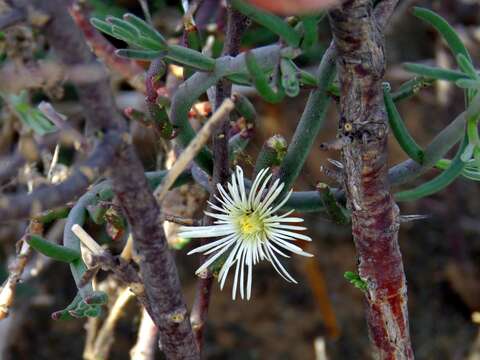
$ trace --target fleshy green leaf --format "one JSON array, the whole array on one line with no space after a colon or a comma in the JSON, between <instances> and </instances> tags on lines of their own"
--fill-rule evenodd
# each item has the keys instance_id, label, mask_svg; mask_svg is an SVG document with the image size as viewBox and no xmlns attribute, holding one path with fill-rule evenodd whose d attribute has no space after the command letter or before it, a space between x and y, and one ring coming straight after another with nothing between
<instances>
[{"instance_id":1,"label":"fleshy green leaf","mask_svg":"<svg viewBox=\"0 0 480 360\"><path fill-rule=\"evenodd\" d=\"M449 24L446 20L434 12L430 10L423 8L419 7L415 7L413 11L414 15L419 18L426 22L435 28L442 36L445 40L452 52L455 57L461 54L463 55L471 62L471 57L468 51L464 45L456 31Z\"/></svg>"},{"instance_id":2,"label":"fleshy green leaf","mask_svg":"<svg viewBox=\"0 0 480 360\"><path fill-rule=\"evenodd\" d=\"M80 258L81 257L81 253L77 251L51 242L42 238L42 237L33 234L27 237L27 243L34 249L42 254L55 260L70 263Z\"/></svg>"},{"instance_id":3,"label":"fleshy green leaf","mask_svg":"<svg viewBox=\"0 0 480 360\"><path fill-rule=\"evenodd\" d=\"M348 271L344 273L344 278L348 280L349 280L349 282L357 288L363 291L366 291L367 289L367 283L363 280L360 277L357 273L350 271Z\"/></svg>"},{"instance_id":4,"label":"fleshy green leaf","mask_svg":"<svg viewBox=\"0 0 480 360\"><path fill-rule=\"evenodd\" d=\"M443 69L437 67L433 67L425 65L413 63L404 63L405 69L411 72L430 78L455 82L461 79L469 79L469 76L460 71Z\"/></svg>"},{"instance_id":5,"label":"fleshy green leaf","mask_svg":"<svg viewBox=\"0 0 480 360\"><path fill-rule=\"evenodd\" d=\"M284 20L277 16L257 8L241 0L232 0L231 4L235 9L281 37L287 44L293 47L298 47L301 39L299 34L289 25Z\"/></svg>"},{"instance_id":6,"label":"fleshy green leaf","mask_svg":"<svg viewBox=\"0 0 480 360\"><path fill-rule=\"evenodd\" d=\"M124 20L128 22L137 28L139 32L140 32L149 38L154 39L160 43L164 48L169 47L164 37L156 30L150 25L142 19L130 13L128 13L123 16Z\"/></svg>"},{"instance_id":7,"label":"fleshy green leaf","mask_svg":"<svg viewBox=\"0 0 480 360\"><path fill-rule=\"evenodd\" d=\"M299 94L300 90L300 86L298 77L298 73L297 69L292 60L288 59L284 59L282 58L280 63L281 73L281 82L287 96L291 97L295 97Z\"/></svg>"},{"instance_id":8,"label":"fleshy green leaf","mask_svg":"<svg viewBox=\"0 0 480 360\"><path fill-rule=\"evenodd\" d=\"M113 32L113 25L97 18L92 18L90 21L90 22L94 27L100 31L109 35L113 37L116 37Z\"/></svg>"},{"instance_id":9,"label":"fleshy green leaf","mask_svg":"<svg viewBox=\"0 0 480 360\"><path fill-rule=\"evenodd\" d=\"M119 49L114 52L117 56L126 58L142 60L152 60L165 56L165 52L163 51L142 50L130 49Z\"/></svg>"},{"instance_id":10,"label":"fleshy green leaf","mask_svg":"<svg viewBox=\"0 0 480 360\"><path fill-rule=\"evenodd\" d=\"M54 124L51 123L41 111L31 106L28 101L27 93L24 91L19 95L6 95L5 98L7 102L11 105L13 109L19 117L22 122L28 127L32 129L37 134L42 136L48 133L56 131L57 129Z\"/></svg>"},{"instance_id":11,"label":"fleshy green leaf","mask_svg":"<svg viewBox=\"0 0 480 360\"><path fill-rule=\"evenodd\" d=\"M255 87L261 96L267 101L273 103L278 103L283 99L284 95L284 90L279 82L277 89L273 89L270 85L267 77L264 71L257 62L253 53L247 52L245 56L246 63L248 71L253 81Z\"/></svg>"},{"instance_id":12,"label":"fleshy green leaf","mask_svg":"<svg viewBox=\"0 0 480 360\"><path fill-rule=\"evenodd\" d=\"M387 113L389 124L396 139L404 151L414 160L418 163L422 165L423 159L423 150L415 141L408 131L397 109L388 89L384 86L384 98L385 106Z\"/></svg>"}]
</instances>

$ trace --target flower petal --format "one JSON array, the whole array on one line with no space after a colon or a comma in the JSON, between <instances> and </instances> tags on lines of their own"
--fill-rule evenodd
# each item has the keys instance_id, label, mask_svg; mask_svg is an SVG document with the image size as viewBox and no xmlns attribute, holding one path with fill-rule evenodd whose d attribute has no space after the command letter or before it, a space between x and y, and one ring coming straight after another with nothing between
<instances>
[{"instance_id":1,"label":"flower petal","mask_svg":"<svg viewBox=\"0 0 480 360\"><path fill-rule=\"evenodd\" d=\"M297 283L293 277L289 274L281 264L274 254L270 248L271 245L269 243L265 243L267 244L266 250L269 257L269 260L277 272L279 274L288 282L290 282Z\"/></svg>"},{"instance_id":2,"label":"flower petal","mask_svg":"<svg viewBox=\"0 0 480 360\"><path fill-rule=\"evenodd\" d=\"M234 280L232 290L232 299L235 300L236 296L236 292L238 280L238 276L240 267L241 265L243 269L242 259L243 257L244 246L245 248L245 243L241 243L240 249L239 249L237 254L236 255L236 266ZM244 284L240 284L240 288L242 289L243 285Z\"/></svg>"},{"instance_id":3,"label":"flower petal","mask_svg":"<svg viewBox=\"0 0 480 360\"><path fill-rule=\"evenodd\" d=\"M230 253L220 271L218 276L218 280L220 283L220 289L223 289L230 267L234 264L234 259L236 259L236 254L242 243L240 240L234 247L232 251Z\"/></svg>"},{"instance_id":4,"label":"flower petal","mask_svg":"<svg viewBox=\"0 0 480 360\"><path fill-rule=\"evenodd\" d=\"M231 218L229 215L213 213L212 212L204 211L204 214L212 218L227 221L228 223Z\"/></svg>"},{"instance_id":5,"label":"flower petal","mask_svg":"<svg viewBox=\"0 0 480 360\"><path fill-rule=\"evenodd\" d=\"M222 212L226 214L227 214L230 212L225 208L220 207L212 202L208 201L207 202L211 208L211 209Z\"/></svg>"},{"instance_id":6,"label":"flower petal","mask_svg":"<svg viewBox=\"0 0 480 360\"><path fill-rule=\"evenodd\" d=\"M282 223L280 222L295 223L304 222L304 220L303 218L295 217L285 217L285 218L278 216L271 216L264 220L265 223L278 222Z\"/></svg>"},{"instance_id":7,"label":"flower petal","mask_svg":"<svg viewBox=\"0 0 480 360\"><path fill-rule=\"evenodd\" d=\"M240 166L236 166L238 188L243 206L246 208L248 205L245 187L244 180L243 171L241 167Z\"/></svg>"},{"instance_id":8,"label":"flower petal","mask_svg":"<svg viewBox=\"0 0 480 360\"><path fill-rule=\"evenodd\" d=\"M217 245L225 243L230 241L233 239L237 240L237 234L231 234L231 235L224 237L220 239L200 246L193 249L187 253L187 255L191 255L192 254L206 251L216 247Z\"/></svg>"},{"instance_id":9,"label":"flower petal","mask_svg":"<svg viewBox=\"0 0 480 360\"><path fill-rule=\"evenodd\" d=\"M262 213L264 213L273 201L278 197L284 186L284 183L279 183L280 179L277 179L274 183L269 190L267 194L260 204L258 208Z\"/></svg>"},{"instance_id":10,"label":"flower petal","mask_svg":"<svg viewBox=\"0 0 480 360\"><path fill-rule=\"evenodd\" d=\"M308 229L306 227L300 226L286 225L278 223L274 223L267 225L271 228L278 229L297 230L301 230L300 231Z\"/></svg>"},{"instance_id":11,"label":"flower petal","mask_svg":"<svg viewBox=\"0 0 480 360\"><path fill-rule=\"evenodd\" d=\"M251 296L252 284L252 278L253 258L253 249L254 245L252 242L249 247L247 257L247 265L248 269L247 282L247 292L246 296L247 300L250 300Z\"/></svg>"},{"instance_id":12,"label":"flower petal","mask_svg":"<svg viewBox=\"0 0 480 360\"><path fill-rule=\"evenodd\" d=\"M224 248L211 257L206 261L197 269L195 273L198 274L204 271L205 270L216 260L224 253L227 251L230 246L230 245L225 247Z\"/></svg>"},{"instance_id":13,"label":"flower petal","mask_svg":"<svg viewBox=\"0 0 480 360\"><path fill-rule=\"evenodd\" d=\"M235 232L235 228L230 224L226 224L224 225L198 226L197 227L191 226L193 227L187 226L181 226L179 230L178 236L185 238L199 238L218 237L227 235L231 234Z\"/></svg>"},{"instance_id":14,"label":"flower petal","mask_svg":"<svg viewBox=\"0 0 480 360\"><path fill-rule=\"evenodd\" d=\"M270 240L272 241L271 242L276 244L276 245L280 246L285 249L290 251L293 253L303 256L309 257L313 257L313 254L308 253L298 246L283 240L279 238L274 238Z\"/></svg>"},{"instance_id":15,"label":"flower petal","mask_svg":"<svg viewBox=\"0 0 480 360\"><path fill-rule=\"evenodd\" d=\"M260 170L258 174L255 178L249 193L248 202L250 207L253 207L254 202L254 198L256 194L257 190L260 185L262 180L267 173L268 172L268 168L263 168L265 169Z\"/></svg>"},{"instance_id":16,"label":"flower petal","mask_svg":"<svg viewBox=\"0 0 480 360\"><path fill-rule=\"evenodd\" d=\"M274 229L271 231L275 234L281 234L290 236L296 239L298 239L306 241L311 241L312 239L306 235L299 233L289 231L285 230L278 229Z\"/></svg>"},{"instance_id":17,"label":"flower petal","mask_svg":"<svg viewBox=\"0 0 480 360\"><path fill-rule=\"evenodd\" d=\"M264 180L260 188L255 195L255 197L253 201L252 208L254 211L257 208L260 202L260 200L267 185L272 176L271 172Z\"/></svg>"},{"instance_id":18,"label":"flower petal","mask_svg":"<svg viewBox=\"0 0 480 360\"><path fill-rule=\"evenodd\" d=\"M267 210L266 214L267 213L269 215L276 212L284 206L290 197L293 191L294 190L290 190L287 194L274 208ZM282 188L283 190L283 185Z\"/></svg>"}]
</instances>

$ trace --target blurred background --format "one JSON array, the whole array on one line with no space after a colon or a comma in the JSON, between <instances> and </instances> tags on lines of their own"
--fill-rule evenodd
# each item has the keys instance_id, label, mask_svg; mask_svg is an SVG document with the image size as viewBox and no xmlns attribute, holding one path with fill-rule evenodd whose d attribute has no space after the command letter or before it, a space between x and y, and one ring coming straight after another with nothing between
<instances>
[{"instance_id":1,"label":"blurred background","mask_svg":"<svg viewBox=\"0 0 480 360\"><path fill-rule=\"evenodd\" d=\"M356 270L356 257L349 226L336 226L324 213L304 215L312 241L307 250L315 254L314 258L293 257L288 268L300 284L294 285L284 282L267 262L255 268L252 301L231 300L231 282L222 293L215 282L206 333L205 359L325 359L325 354L331 359L371 359L363 307L363 293L344 279L343 273ZM480 188L478 183L461 178L440 193L416 202L401 204L401 213L429 215L427 219L401 224L400 241L408 283L410 329L417 359L480 359L480 220ZM84 320L52 321L49 314L68 305L76 292L68 267L36 255L29 263L8 318L0 321L0 359L81 359L87 342L86 329L93 324ZM415 5L433 9L448 20L461 35L476 62L480 61L480 0L402 0L392 19L386 37L388 63L386 78L394 89L413 76L402 69L402 61L419 62L452 68L454 62L438 34L411 15L410 8ZM457 88L441 82L419 92L417 96L399 103L399 111L418 143L424 145L464 109L462 94ZM289 141L303 110L309 90L303 90L298 97L273 105L262 102L248 89L239 89L249 94L256 107L259 117L253 139L238 159L250 174L257 154L265 140L278 133ZM2 33L0 48L4 62L15 61L26 63L37 57L49 57L48 46L42 34L20 25ZM320 173L320 166L328 164L327 158L337 159L339 154L320 151L319 144L334 138L337 126L337 109L332 101L327 121L295 186L296 190L314 190L318 181L334 184ZM129 353L135 342L141 317L138 305L132 298L125 306L115 328L109 359L129 359ZM32 94L34 103L47 98L76 125L81 126L82 110L75 101L75 93L69 83L55 82L46 90ZM178 1L153 0L148 2L154 25L172 39L181 39L182 9ZM9 265L14 257L15 243L22 237L26 223L1 223L0 230L0 263L2 276L6 278ZM206 195L200 190L187 186L174 191L169 199L171 207L199 218ZM137 150L147 168L154 169L162 149L150 132L136 125L131 125ZM138 0L87 0L93 15L101 17L132 12L142 16L142 9ZM190 244L175 254L187 301L191 304L195 290L194 270L198 264L198 257L186 257ZM295 62L313 73L330 40L328 22L323 19L317 46ZM120 108L143 106L143 96L114 74L112 81ZM2 109L1 122L2 154L7 153L19 141L18 121ZM243 49L276 42L275 35L253 24L242 40ZM221 50L223 9L219 8L209 21L218 27L210 31L218 36L212 46L213 55ZM404 160L406 156L392 137L389 146L391 165ZM45 230L49 239L59 241L64 223L59 221ZM103 236L113 249L120 247L91 223L88 230L99 238ZM63 149L59 163L69 164L73 155L69 149ZM98 278L105 288L115 289L116 285L102 275ZM20 169L16 186L22 186L24 170ZM2 184L2 191L7 191L13 184ZM29 171L40 171L41 163ZM434 169L424 179L435 175Z\"/></svg>"}]
</instances>

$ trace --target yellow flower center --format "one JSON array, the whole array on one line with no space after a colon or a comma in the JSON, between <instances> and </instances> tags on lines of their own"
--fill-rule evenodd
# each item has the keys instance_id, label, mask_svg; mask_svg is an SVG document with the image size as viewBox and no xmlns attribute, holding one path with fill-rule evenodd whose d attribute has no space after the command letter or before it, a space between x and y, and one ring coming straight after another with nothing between
<instances>
[{"instance_id":1,"label":"yellow flower center","mask_svg":"<svg viewBox=\"0 0 480 360\"><path fill-rule=\"evenodd\" d=\"M245 214L240 216L238 223L241 233L248 236L256 234L263 231L264 229L264 225L260 218L255 214Z\"/></svg>"}]
</instances>

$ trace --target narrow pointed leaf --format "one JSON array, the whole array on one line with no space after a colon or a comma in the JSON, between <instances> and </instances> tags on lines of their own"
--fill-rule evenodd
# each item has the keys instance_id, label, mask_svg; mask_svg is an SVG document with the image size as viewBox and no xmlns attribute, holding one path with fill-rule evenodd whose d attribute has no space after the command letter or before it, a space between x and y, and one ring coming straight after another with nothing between
<instances>
[{"instance_id":1,"label":"narrow pointed leaf","mask_svg":"<svg viewBox=\"0 0 480 360\"><path fill-rule=\"evenodd\" d=\"M113 37L116 37L113 32L113 25L97 18L92 18L90 21L90 22L94 27L100 31Z\"/></svg>"},{"instance_id":2,"label":"narrow pointed leaf","mask_svg":"<svg viewBox=\"0 0 480 360\"><path fill-rule=\"evenodd\" d=\"M142 19L130 13L123 15L124 20L130 23L134 26L143 34L147 37L157 40L164 48L169 47L164 37L156 30L150 25Z\"/></svg>"},{"instance_id":3,"label":"narrow pointed leaf","mask_svg":"<svg viewBox=\"0 0 480 360\"><path fill-rule=\"evenodd\" d=\"M34 249L42 254L55 260L70 263L80 258L81 257L81 253L77 251L51 242L42 238L42 237L35 235L30 235L27 239L27 243Z\"/></svg>"},{"instance_id":4,"label":"narrow pointed leaf","mask_svg":"<svg viewBox=\"0 0 480 360\"><path fill-rule=\"evenodd\" d=\"M474 144L470 143L466 146L466 147L462 155L461 154L461 159L464 163L470 161L468 160L472 159L473 153L475 148Z\"/></svg>"},{"instance_id":5,"label":"narrow pointed leaf","mask_svg":"<svg viewBox=\"0 0 480 360\"><path fill-rule=\"evenodd\" d=\"M465 89L471 89L476 90L480 89L480 82L479 80L465 79L460 79L455 82L458 87Z\"/></svg>"},{"instance_id":6,"label":"narrow pointed leaf","mask_svg":"<svg viewBox=\"0 0 480 360\"><path fill-rule=\"evenodd\" d=\"M255 87L261 96L267 101L273 103L277 103L282 100L284 96L284 92L282 87L280 86L275 90L271 87L263 69L258 64L253 53L247 52L245 56L247 68L252 79Z\"/></svg>"},{"instance_id":7,"label":"narrow pointed leaf","mask_svg":"<svg viewBox=\"0 0 480 360\"><path fill-rule=\"evenodd\" d=\"M453 81L457 81L461 79L469 79L469 76L460 71L443 69L437 67L433 67L425 65L413 63L405 63L404 68L409 71L426 77L440 80Z\"/></svg>"},{"instance_id":8,"label":"narrow pointed leaf","mask_svg":"<svg viewBox=\"0 0 480 360\"><path fill-rule=\"evenodd\" d=\"M463 154L467 141L466 136L455 157L451 162L448 168L435 178L413 189L400 192L395 194L395 199L398 201L411 201L419 199L423 197L431 195L442 190L452 183L461 174L466 164L461 159L461 155Z\"/></svg>"},{"instance_id":9,"label":"narrow pointed leaf","mask_svg":"<svg viewBox=\"0 0 480 360\"><path fill-rule=\"evenodd\" d=\"M387 113L389 124L396 139L400 145L403 150L414 160L418 163L422 165L423 159L423 150L416 142L410 134L403 121L397 109L388 89L384 86L384 98L385 106Z\"/></svg>"},{"instance_id":10,"label":"narrow pointed leaf","mask_svg":"<svg viewBox=\"0 0 480 360\"><path fill-rule=\"evenodd\" d=\"M215 67L215 60L195 50L187 48L182 46L176 45L170 45L168 48L168 52L166 58L182 65L189 66L196 69L203 71L213 71Z\"/></svg>"},{"instance_id":11,"label":"narrow pointed leaf","mask_svg":"<svg viewBox=\"0 0 480 360\"><path fill-rule=\"evenodd\" d=\"M392 100L395 102L415 96L423 88L432 85L434 82L434 80L430 78L421 76L415 76L415 77L407 81L400 86L397 91L391 94Z\"/></svg>"},{"instance_id":12,"label":"narrow pointed leaf","mask_svg":"<svg viewBox=\"0 0 480 360\"><path fill-rule=\"evenodd\" d=\"M299 34L289 25L284 20L277 16L257 8L241 0L232 0L231 4L235 9L281 37L287 44L293 47L298 47L301 39Z\"/></svg>"},{"instance_id":13,"label":"narrow pointed leaf","mask_svg":"<svg viewBox=\"0 0 480 360\"><path fill-rule=\"evenodd\" d=\"M124 29L114 25L112 28L113 36L114 34L115 38L119 39L128 43L129 44L135 45L137 37L124 30Z\"/></svg>"},{"instance_id":14,"label":"narrow pointed leaf","mask_svg":"<svg viewBox=\"0 0 480 360\"><path fill-rule=\"evenodd\" d=\"M455 57L460 54L464 55L471 63L471 57L468 51L464 45L456 31L449 24L444 18L432 11L424 8L419 7L415 7L413 11L414 15L434 27L442 36L445 40L452 52Z\"/></svg>"},{"instance_id":15,"label":"narrow pointed leaf","mask_svg":"<svg viewBox=\"0 0 480 360\"><path fill-rule=\"evenodd\" d=\"M129 33L131 36L136 37L140 36L140 31L134 26L130 23L124 20L111 16L110 16L106 18L106 22L109 23L118 28L120 28L127 33Z\"/></svg>"},{"instance_id":16,"label":"narrow pointed leaf","mask_svg":"<svg viewBox=\"0 0 480 360\"><path fill-rule=\"evenodd\" d=\"M300 86L298 78L298 72L296 67L290 59L284 59L282 58L280 63L281 73L281 82L287 96L291 97L295 97L299 94L300 90Z\"/></svg>"},{"instance_id":17,"label":"narrow pointed leaf","mask_svg":"<svg viewBox=\"0 0 480 360\"><path fill-rule=\"evenodd\" d=\"M470 60L467 59L464 54L459 54L457 57L457 62L460 68L464 73L468 75L473 79L478 79L479 77L477 72Z\"/></svg>"},{"instance_id":18,"label":"narrow pointed leaf","mask_svg":"<svg viewBox=\"0 0 480 360\"><path fill-rule=\"evenodd\" d=\"M152 60L156 59L165 55L164 51L143 50L129 49L120 49L115 52L117 56L125 58L135 59L142 60Z\"/></svg>"}]
</instances>

